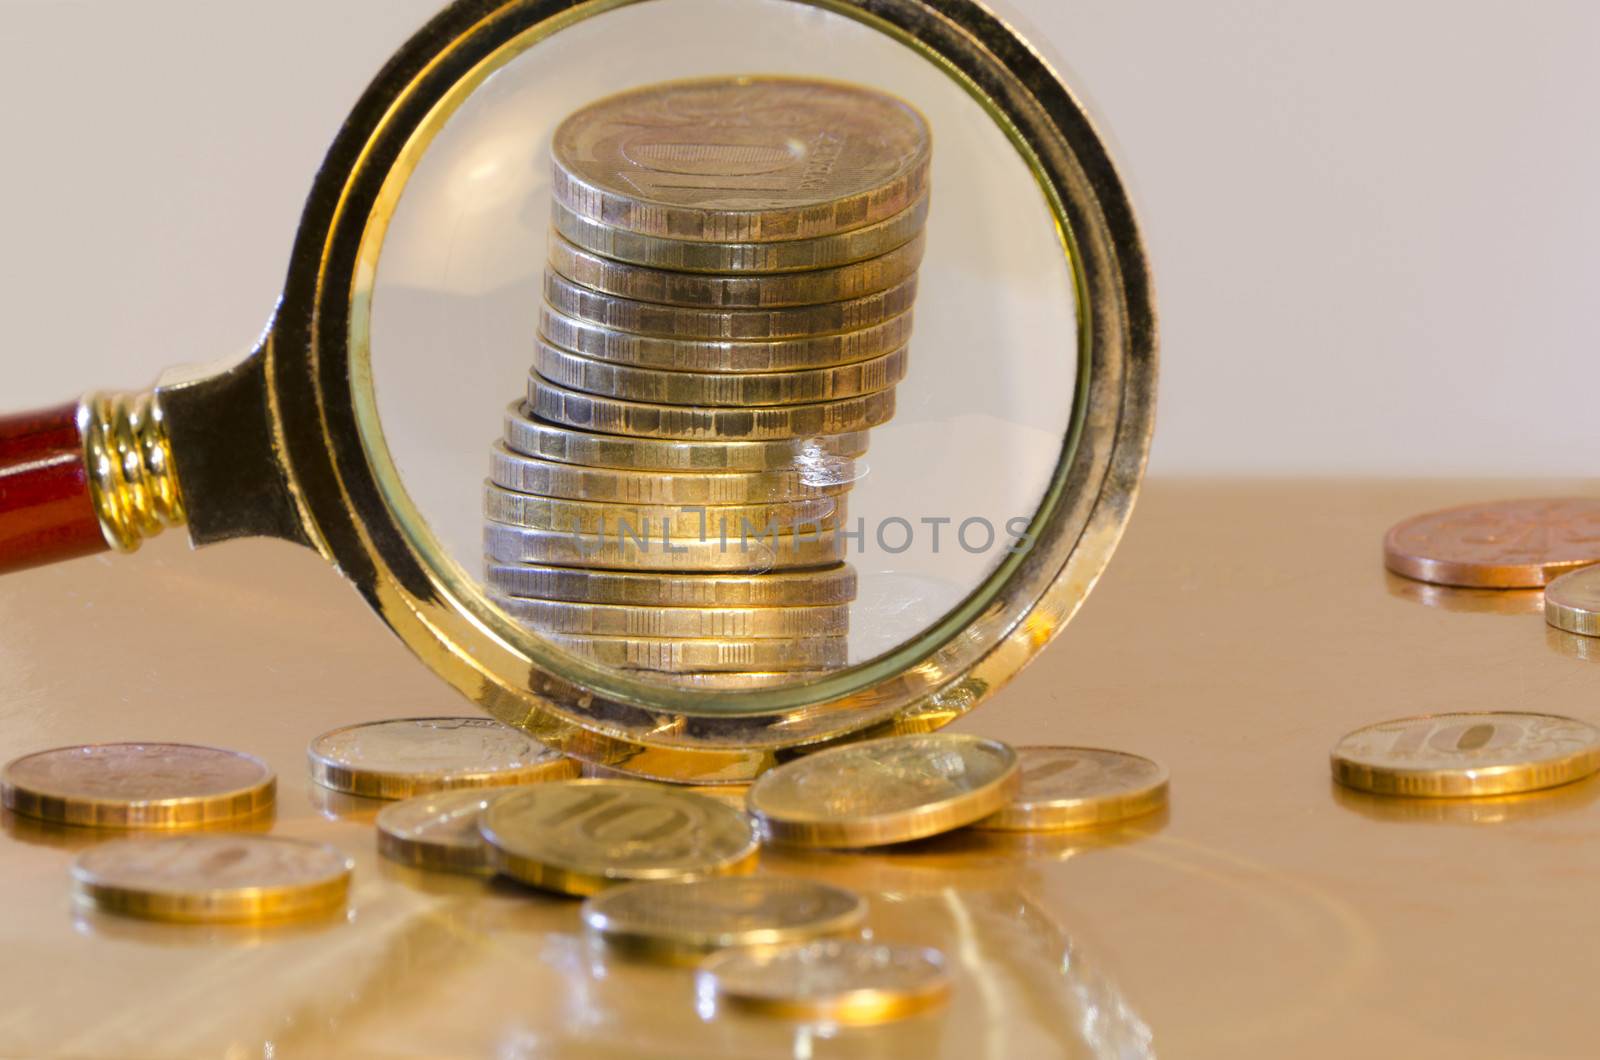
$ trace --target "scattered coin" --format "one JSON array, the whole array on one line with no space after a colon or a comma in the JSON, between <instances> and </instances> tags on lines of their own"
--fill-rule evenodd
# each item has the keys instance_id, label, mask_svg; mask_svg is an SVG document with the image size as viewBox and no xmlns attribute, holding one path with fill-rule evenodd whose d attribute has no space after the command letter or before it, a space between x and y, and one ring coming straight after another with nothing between
<instances>
[{"instance_id":1,"label":"scattered coin","mask_svg":"<svg viewBox=\"0 0 1600 1060\"><path fill-rule=\"evenodd\" d=\"M866 903L856 894L835 886L799 878L765 875L705 879L691 882L649 882L629 884L605 891L584 901L581 915L587 927L615 946L672 961L698 956L723 948L790 944L821 937L856 933L865 919Z\"/></svg>"},{"instance_id":2,"label":"scattered coin","mask_svg":"<svg viewBox=\"0 0 1600 1060\"><path fill-rule=\"evenodd\" d=\"M522 789L511 787L461 789L427 793L390 804L376 816L379 852L395 861L427 870L489 875L491 871L488 846L477 826L481 812L499 798Z\"/></svg>"},{"instance_id":3,"label":"scattered coin","mask_svg":"<svg viewBox=\"0 0 1600 1060\"><path fill-rule=\"evenodd\" d=\"M625 606L494 597L495 602L509 614L544 631L588 636L689 639L740 639L834 637L847 635L849 622L848 606L728 608Z\"/></svg>"},{"instance_id":4,"label":"scattered coin","mask_svg":"<svg viewBox=\"0 0 1600 1060\"><path fill-rule=\"evenodd\" d=\"M493 849L490 860L497 870L532 886L577 895L591 895L610 885L631 880L689 879L744 873L755 868L759 844L746 816L716 799L651 783L603 779L586 779L536 786L498 800L480 816L480 830Z\"/></svg>"},{"instance_id":5,"label":"scattered coin","mask_svg":"<svg viewBox=\"0 0 1600 1060\"><path fill-rule=\"evenodd\" d=\"M794 946L728 950L707 958L697 974L697 988L703 1000L780 1018L839 1024L871 1024L902 1018L933 1008L946 1000L952 988L941 953L932 949L882 945L856 941L819 941Z\"/></svg>"},{"instance_id":6,"label":"scattered coin","mask_svg":"<svg viewBox=\"0 0 1600 1060\"><path fill-rule=\"evenodd\" d=\"M919 200L927 191L931 140L926 123L912 107L882 93L837 82L767 77L721 77L648 86L606 97L571 114L553 136L553 198L573 211L616 229L658 236L707 241L786 241L836 233L881 221Z\"/></svg>"},{"instance_id":7,"label":"scattered coin","mask_svg":"<svg viewBox=\"0 0 1600 1060\"><path fill-rule=\"evenodd\" d=\"M778 308L844 301L889 289L915 273L924 253L924 238L922 232L887 253L862 261L821 269L765 275L692 273L677 269L659 269L616 261L571 243L557 232L550 241L550 267L576 284L608 294L644 302L706 308Z\"/></svg>"},{"instance_id":8,"label":"scattered coin","mask_svg":"<svg viewBox=\"0 0 1600 1060\"><path fill-rule=\"evenodd\" d=\"M1143 757L1110 750L1069 747L1016 747L1022 776L1019 789L1005 809L975 823L974 828L1004 831L1043 831L1106 824L1154 812L1167 804L1168 772L1158 764Z\"/></svg>"},{"instance_id":9,"label":"scattered coin","mask_svg":"<svg viewBox=\"0 0 1600 1060\"><path fill-rule=\"evenodd\" d=\"M1005 807L1019 788L1020 772L1016 753L1003 743L968 735L937 733L877 739L825 750L780 766L761 776L751 788L750 807L768 839L796 845L842 847L865 847L901 842L938 834L981 820Z\"/></svg>"},{"instance_id":10,"label":"scattered coin","mask_svg":"<svg viewBox=\"0 0 1600 1060\"><path fill-rule=\"evenodd\" d=\"M868 436L865 431L831 435L745 441L730 439L695 441L620 437L589 432L531 418L519 403L507 417L506 443L513 451L561 463L633 470L712 473L784 470L828 476L837 459L858 457L866 452Z\"/></svg>"},{"instance_id":11,"label":"scattered coin","mask_svg":"<svg viewBox=\"0 0 1600 1060\"><path fill-rule=\"evenodd\" d=\"M1566 573L1550 583L1544 591L1545 614L1549 624L1560 630L1589 637L1600 637L1600 566Z\"/></svg>"},{"instance_id":12,"label":"scattered coin","mask_svg":"<svg viewBox=\"0 0 1600 1060\"><path fill-rule=\"evenodd\" d=\"M528 409L542 419L580 429L637 437L700 441L798 439L863 431L887 422L893 417L896 405L894 389L833 401L768 407L722 408L654 404L601 397L570 390L535 375L529 379Z\"/></svg>"},{"instance_id":13,"label":"scattered coin","mask_svg":"<svg viewBox=\"0 0 1600 1060\"><path fill-rule=\"evenodd\" d=\"M1565 572L1600 562L1600 500L1581 498L1506 501L1465 506L1414 517L1393 527L1385 538L1385 561L1389 569L1408 578L1448 585L1495 588L1538 588Z\"/></svg>"},{"instance_id":14,"label":"scattered coin","mask_svg":"<svg viewBox=\"0 0 1600 1060\"><path fill-rule=\"evenodd\" d=\"M1517 712L1464 712L1420 716L1381 723L1356 730L1339 741L1330 755L1335 779L1346 786L1385 795L1440 797L1499 795L1547 788L1579 780L1600 770L1600 729L1583 721L1560 716Z\"/></svg>"},{"instance_id":15,"label":"scattered coin","mask_svg":"<svg viewBox=\"0 0 1600 1060\"><path fill-rule=\"evenodd\" d=\"M79 855L71 868L77 895L106 911L157 920L200 922L276 919L325 912L345 903L353 862L333 847L271 836L243 834L200 834L151 839L124 839L98 845Z\"/></svg>"},{"instance_id":16,"label":"scattered coin","mask_svg":"<svg viewBox=\"0 0 1600 1060\"><path fill-rule=\"evenodd\" d=\"M578 765L520 731L483 717L432 717L387 720L337 728L315 738L307 751L313 781L334 790L372 798L399 799L442 790L526 784L576 776Z\"/></svg>"},{"instance_id":17,"label":"scattered coin","mask_svg":"<svg viewBox=\"0 0 1600 1060\"><path fill-rule=\"evenodd\" d=\"M546 600L615 605L699 608L740 608L822 606L845 604L856 598L857 581L854 569L842 564L820 571L776 572L758 575L732 574L673 574L588 570L552 566L500 564L488 567L487 583L502 594Z\"/></svg>"},{"instance_id":18,"label":"scattered coin","mask_svg":"<svg viewBox=\"0 0 1600 1060\"><path fill-rule=\"evenodd\" d=\"M732 274L772 274L833 267L881 256L915 237L925 224L930 200L925 196L903 211L878 223L823 236L773 242L709 242L644 235L619 229L580 216L558 203L552 207L552 224L561 236L578 246L611 259L645 266L689 272Z\"/></svg>"},{"instance_id":19,"label":"scattered coin","mask_svg":"<svg viewBox=\"0 0 1600 1060\"><path fill-rule=\"evenodd\" d=\"M543 340L538 344L534 367L539 376L555 384L586 393L648 403L732 408L801 404L841 400L887 390L904 380L908 362L905 347L865 361L831 367L767 373L703 373L622 366L564 351Z\"/></svg>"},{"instance_id":20,"label":"scattered coin","mask_svg":"<svg viewBox=\"0 0 1600 1060\"><path fill-rule=\"evenodd\" d=\"M186 744L153 742L149 743L108 743L58 748L23 756L8 763L0 774L0 799L6 808L21 815L69 825L122 828L179 828L208 826L261 813L273 805L276 785L274 772L260 759L237 752Z\"/></svg>"}]
</instances>

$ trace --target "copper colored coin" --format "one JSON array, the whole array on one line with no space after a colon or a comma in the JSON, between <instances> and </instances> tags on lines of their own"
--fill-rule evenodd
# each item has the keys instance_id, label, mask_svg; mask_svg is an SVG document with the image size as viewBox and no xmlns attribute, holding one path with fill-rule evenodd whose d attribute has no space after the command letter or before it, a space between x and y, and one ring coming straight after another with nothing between
<instances>
[{"instance_id":1,"label":"copper colored coin","mask_svg":"<svg viewBox=\"0 0 1600 1060\"><path fill-rule=\"evenodd\" d=\"M1564 572L1600 562L1600 499L1561 498L1508 501L1471 505L1418 516L1398 524L1387 533L1384 545L1386 567L1400 575L1437 584L1508 589L1541 587Z\"/></svg>"}]
</instances>

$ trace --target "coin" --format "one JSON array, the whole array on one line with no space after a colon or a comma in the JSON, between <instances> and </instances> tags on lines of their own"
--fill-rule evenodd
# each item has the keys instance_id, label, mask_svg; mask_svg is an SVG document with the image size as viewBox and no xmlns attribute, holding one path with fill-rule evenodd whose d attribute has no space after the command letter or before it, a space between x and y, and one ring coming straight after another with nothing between
<instances>
[{"instance_id":1,"label":"coin","mask_svg":"<svg viewBox=\"0 0 1600 1060\"><path fill-rule=\"evenodd\" d=\"M1579 498L1507 501L1472 505L1422 515L1397 524L1385 537L1385 564L1395 573L1422 581L1459 586L1501 588L1538 588L1566 571L1600 562L1600 500Z\"/></svg>"},{"instance_id":2,"label":"coin","mask_svg":"<svg viewBox=\"0 0 1600 1060\"><path fill-rule=\"evenodd\" d=\"M843 564L816 571L770 573L757 575L727 574L664 574L581 570L552 566L499 564L488 567L486 576L489 586L505 595L578 603L687 608L705 607L726 608L806 607L846 604L855 599L857 584L855 570Z\"/></svg>"},{"instance_id":3,"label":"coin","mask_svg":"<svg viewBox=\"0 0 1600 1060\"><path fill-rule=\"evenodd\" d=\"M486 875L491 873L488 848L478 828L480 813L497 799L521 788L509 786L433 792L412 797L386 806L376 817L379 852L392 860L424 869Z\"/></svg>"},{"instance_id":4,"label":"coin","mask_svg":"<svg viewBox=\"0 0 1600 1060\"><path fill-rule=\"evenodd\" d=\"M599 100L573 113L557 128L552 141L554 199L577 213L629 232L705 241L778 241L827 235L884 220L922 197L927 191L931 142L926 122L910 105L879 91L836 82L774 77L722 77L645 86Z\"/></svg>"},{"instance_id":5,"label":"coin","mask_svg":"<svg viewBox=\"0 0 1600 1060\"><path fill-rule=\"evenodd\" d=\"M706 879L692 882L642 882L612 888L586 900L580 913L586 926L614 946L672 960L701 955L723 948L790 944L819 937L857 933L866 916L866 904L858 895L838 887L806 879L766 875Z\"/></svg>"},{"instance_id":6,"label":"coin","mask_svg":"<svg viewBox=\"0 0 1600 1060\"><path fill-rule=\"evenodd\" d=\"M1545 614L1549 624L1560 630L1589 637L1600 637L1600 567L1570 572L1552 581L1544 591Z\"/></svg>"},{"instance_id":7,"label":"coin","mask_svg":"<svg viewBox=\"0 0 1600 1060\"><path fill-rule=\"evenodd\" d=\"M779 533L791 533L799 525L827 530L837 526L844 515L844 500L829 496L791 501L746 505L687 505L645 506L548 498L510 491L491 483L484 486L485 514L489 519L506 524L595 535L622 534L638 535L669 534L676 540L715 541L744 532L753 536L776 528Z\"/></svg>"},{"instance_id":8,"label":"coin","mask_svg":"<svg viewBox=\"0 0 1600 1060\"><path fill-rule=\"evenodd\" d=\"M796 684L826 676L833 671L823 670L799 670L784 672L670 672L651 670L624 670L627 676L637 679L700 689L707 691L745 691L776 686Z\"/></svg>"},{"instance_id":9,"label":"coin","mask_svg":"<svg viewBox=\"0 0 1600 1060\"><path fill-rule=\"evenodd\" d=\"M825 750L779 766L760 777L751 788L750 807L768 839L802 846L865 847L906 841L934 835L978 821L1007 806L1021 783L1017 754L1003 743L964 734L932 733L871 740Z\"/></svg>"},{"instance_id":10,"label":"coin","mask_svg":"<svg viewBox=\"0 0 1600 1060\"><path fill-rule=\"evenodd\" d=\"M353 862L334 847L277 837L251 834L201 834L158 838L123 839L101 844L79 855L71 869L77 895L106 911L158 920L200 922L273 919L323 912L345 903Z\"/></svg>"},{"instance_id":11,"label":"coin","mask_svg":"<svg viewBox=\"0 0 1600 1060\"><path fill-rule=\"evenodd\" d=\"M589 778L539 786L499 799L480 816L480 830L492 848L491 861L497 870L533 886L576 895L591 895L610 885L631 880L691 879L751 872L758 857L758 841L745 815L713 798L644 782Z\"/></svg>"},{"instance_id":12,"label":"coin","mask_svg":"<svg viewBox=\"0 0 1600 1060\"><path fill-rule=\"evenodd\" d=\"M831 367L878 357L906 346L913 330L913 314L910 310L864 329L778 340L701 340L639 335L562 314L547 304L541 307L540 334L553 345L605 362L660 370L733 373L790 371Z\"/></svg>"},{"instance_id":13,"label":"coin","mask_svg":"<svg viewBox=\"0 0 1600 1060\"><path fill-rule=\"evenodd\" d=\"M496 604L519 620L542 631L585 635L657 638L802 638L810 636L843 636L849 632L849 606L730 608L623 606L493 597Z\"/></svg>"},{"instance_id":14,"label":"coin","mask_svg":"<svg viewBox=\"0 0 1600 1060\"><path fill-rule=\"evenodd\" d=\"M1016 747L1021 770L1020 787L1006 808L973 824L974 828L1004 831L1045 831L1111 823L1153 812L1166 804L1168 781L1166 769L1144 757L1115 751L1070 747Z\"/></svg>"},{"instance_id":15,"label":"coin","mask_svg":"<svg viewBox=\"0 0 1600 1060\"><path fill-rule=\"evenodd\" d=\"M678 540L654 530L650 537L626 535L583 535L564 531L531 529L488 521L484 533L486 559L501 564L531 563L608 570L662 572L758 572L830 567L843 560L845 543L837 531L763 536L730 534L729 540Z\"/></svg>"},{"instance_id":16,"label":"coin","mask_svg":"<svg viewBox=\"0 0 1600 1060\"><path fill-rule=\"evenodd\" d=\"M665 337L710 340L774 340L861 329L883 323L910 310L916 297L917 277L912 276L881 292L827 304L768 309L701 309L658 304L622 298L587 289L550 270L545 275L545 299L554 308L564 314L625 331Z\"/></svg>"},{"instance_id":17,"label":"coin","mask_svg":"<svg viewBox=\"0 0 1600 1060\"><path fill-rule=\"evenodd\" d=\"M707 958L697 973L697 990L704 1001L782 1018L840 1024L871 1024L906 1017L944 1003L952 988L941 953L933 949L833 940L773 948L727 950Z\"/></svg>"},{"instance_id":18,"label":"coin","mask_svg":"<svg viewBox=\"0 0 1600 1060\"><path fill-rule=\"evenodd\" d=\"M774 274L833 267L880 256L913 239L925 226L930 201L926 196L899 213L874 224L831 235L774 242L706 242L651 236L621 230L579 215L557 202L552 207L552 224L559 234L575 245L614 260L651 267L689 272Z\"/></svg>"},{"instance_id":19,"label":"coin","mask_svg":"<svg viewBox=\"0 0 1600 1060\"><path fill-rule=\"evenodd\" d=\"M507 416L505 440L509 448L523 454L562 463L607 468L677 472L738 472L790 470L802 475L813 474L827 478L840 458L854 458L866 453L868 436L864 430L833 435L747 441L732 440L694 441L615 437L587 432L530 418L518 403Z\"/></svg>"},{"instance_id":20,"label":"coin","mask_svg":"<svg viewBox=\"0 0 1600 1060\"><path fill-rule=\"evenodd\" d=\"M690 273L671 269L658 269L615 261L577 246L554 232L550 243L549 266L573 282L604 293L640 301L694 307L739 308L777 308L844 301L886 290L913 275L922 259L925 243L923 234L878 257L829 268L788 273L756 275Z\"/></svg>"},{"instance_id":21,"label":"coin","mask_svg":"<svg viewBox=\"0 0 1600 1060\"><path fill-rule=\"evenodd\" d=\"M63 747L26 755L9 762L0 773L0 802L17 814L69 825L122 828L170 828L201 827L258 814L274 804L276 782L274 773L262 760L242 753L188 744L129 742Z\"/></svg>"},{"instance_id":22,"label":"coin","mask_svg":"<svg viewBox=\"0 0 1600 1060\"><path fill-rule=\"evenodd\" d=\"M1518 712L1464 712L1420 716L1381 723L1357 730L1341 739L1330 754L1334 776L1343 785L1380 794L1422 797L1499 795L1546 788L1575 781L1600 770L1600 729L1582 721L1560 716Z\"/></svg>"},{"instance_id":23,"label":"coin","mask_svg":"<svg viewBox=\"0 0 1600 1060\"><path fill-rule=\"evenodd\" d=\"M907 350L903 348L869 360L834 367L769 373L730 374L659 370L620 366L570 353L541 341L538 345L534 368L542 377L558 385L588 393L650 403L724 407L769 406L839 400L889 389L905 378L908 361Z\"/></svg>"},{"instance_id":24,"label":"coin","mask_svg":"<svg viewBox=\"0 0 1600 1060\"><path fill-rule=\"evenodd\" d=\"M836 401L769 407L737 408L701 408L636 402L584 394L560 387L535 375L529 379L529 409L540 418L565 425L604 433L685 440L747 440L798 439L860 431L886 423L895 413L894 389Z\"/></svg>"},{"instance_id":25,"label":"coin","mask_svg":"<svg viewBox=\"0 0 1600 1060\"><path fill-rule=\"evenodd\" d=\"M847 490L858 475L854 461L848 458L829 459L806 471L786 470L763 472L708 473L643 472L625 469L581 467L525 456L498 444L492 453L491 481L505 488L546 497L595 502L660 506L757 504L837 495Z\"/></svg>"},{"instance_id":26,"label":"coin","mask_svg":"<svg viewBox=\"0 0 1600 1060\"><path fill-rule=\"evenodd\" d=\"M337 728L315 738L307 749L312 779L324 787L366 797L396 799L442 790L510 785L561 779L577 775L578 765L520 731L486 718L466 717L428 717L379 721Z\"/></svg>"},{"instance_id":27,"label":"coin","mask_svg":"<svg viewBox=\"0 0 1600 1060\"><path fill-rule=\"evenodd\" d=\"M684 640L635 637L607 637L541 632L542 638L569 651L608 666L632 669L697 672L814 670L844 667L848 661L847 641L841 636L808 636L801 638L731 638Z\"/></svg>"}]
</instances>

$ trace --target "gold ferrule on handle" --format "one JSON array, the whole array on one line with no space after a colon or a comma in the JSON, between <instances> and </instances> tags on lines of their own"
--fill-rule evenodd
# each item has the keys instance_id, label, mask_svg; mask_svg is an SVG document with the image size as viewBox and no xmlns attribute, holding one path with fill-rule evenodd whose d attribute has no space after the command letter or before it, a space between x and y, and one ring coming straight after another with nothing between
<instances>
[{"instance_id":1,"label":"gold ferrule on handle","mask_svg":"<svg viewBox=\"0 0 1600 1060\"><path fill-rule=\"evenodd\" d=\"M184 503L175 473L170 442L161 408L154 392L135 394L94 394L84 398L78 410L78 425L83 442L91 496L105 537L114 550L135 552L144 539L186 522Z\"/></svg>"}]
</instances>

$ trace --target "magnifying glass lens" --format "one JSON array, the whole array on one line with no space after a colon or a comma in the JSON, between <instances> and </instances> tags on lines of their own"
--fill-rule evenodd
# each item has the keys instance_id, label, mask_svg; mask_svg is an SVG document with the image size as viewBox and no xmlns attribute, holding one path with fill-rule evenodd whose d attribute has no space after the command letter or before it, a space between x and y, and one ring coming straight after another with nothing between
<instances>
[{"instance_id":1,"label":"magnifying glass lens","mask_svg":"<svg viewBox=\"0 0 1600 1060\"><path fill-rule=\"evenodd\" d=\"M539 47L507 63L460 103L410 172L383 235L366 332L382 444L437 556L520 630L569 657L648 683L724 694L815 681L929 638L954 608L977 604L1001 567L1029 548L1030 528L1068 449L1079 361L1073 279L1053 217L1031 170L978 102L911 50L854 21L801 6L693 1L624 9L561 32L561 47Z\"/></svg>"}]
</instances>

